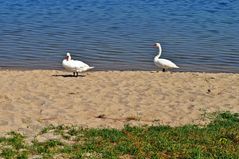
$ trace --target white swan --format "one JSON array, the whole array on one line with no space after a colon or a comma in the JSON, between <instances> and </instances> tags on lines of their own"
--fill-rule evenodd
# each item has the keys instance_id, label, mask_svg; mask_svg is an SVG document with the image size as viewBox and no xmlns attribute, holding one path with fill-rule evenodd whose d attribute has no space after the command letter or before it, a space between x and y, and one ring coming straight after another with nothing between
<instances>
[{"instance_id":1,"label":"white swan","mask_svg":"<svg viewBox=\"0 0 239 159\"><path fill-rule=\"evenodd\" d=\"M67 53L63 61L62 62L63 67L68 71L71 72L73 72L74 77L75 76L79 76L78 75L79 72L83 72L94 68L95 67L90 67L90 66L81 61L76 60L72 60L71 57L70 53Z\"/></svg>"},{"instance_id":2,"label":"white swan","mask_svg":"<svg viewBox=\"0 0 239 159\"><path fill-rule=\"evenodd\" d=\"M179 68L178 66L171 61L166 59L158 58L161 56L162 50L160 43L155 43L155 45L153 45L159 49L159 51L158 55L154 57L154 62L156 66L163 68L162 72L163 71L164 72L167 70L165 69L174 68Z\"/></svg>"}]
</instances>

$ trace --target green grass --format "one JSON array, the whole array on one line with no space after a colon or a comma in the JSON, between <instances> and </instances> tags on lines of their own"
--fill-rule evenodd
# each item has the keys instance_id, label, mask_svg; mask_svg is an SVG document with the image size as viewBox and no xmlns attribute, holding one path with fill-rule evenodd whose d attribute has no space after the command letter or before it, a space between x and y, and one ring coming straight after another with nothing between
<instances>
[{"instance_id":1,"label":"green grass","mask_svg":"<svg viewBox=\"0 0 239 159\"><path fill-rule=\"evenodd\" d=\"M187 125L179 127L161 126L153 126L137 127L125 126L122 130L110 129L85 129L75 126L53 126L51 125L43 129L35 138L31 143L27 142L24 136L16 132L10 132L6 137L0 137L0 157L9 159L12 158L17 158L21 159L33 157L38 158L73 158L71 159L84 158L137 158L141 159L148 158L156 159L157 158L193 158L197 159L212 158L218 158L233 159L239 158L239 114L232 114L228 112L223 112L225 113L218 114L212 122L206 126L202 127L194 125ZM37 140L39 136L43 136L48 134L52 134L58 138L41 141Z\"/></svg>"}]
</instances>

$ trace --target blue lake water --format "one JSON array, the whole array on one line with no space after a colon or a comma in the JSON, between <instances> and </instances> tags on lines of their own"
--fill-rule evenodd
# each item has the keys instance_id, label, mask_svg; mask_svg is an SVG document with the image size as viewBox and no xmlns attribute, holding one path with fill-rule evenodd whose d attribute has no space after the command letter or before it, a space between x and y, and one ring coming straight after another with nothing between
<instances>
[{"instance_id":1,"label":"blue lake water","mask_svg":"<svg viewBox=\"0 0 239 159\"><path fill-rule=\"evenodd\" d=\"M162 58L170 59L180 67L179 71L233 72L239 73L239 0L233 0L155 0L51 0L16 0L12 1L0 0L0 68L55 69L62 69L61 62L66 52L70 52L73 58L81 60L93 66L98 70L155 70L156 68L153 63L153 58L158 51L152 46L156 42L161 42L163 49Z\"/></svg>"}]
</instances>

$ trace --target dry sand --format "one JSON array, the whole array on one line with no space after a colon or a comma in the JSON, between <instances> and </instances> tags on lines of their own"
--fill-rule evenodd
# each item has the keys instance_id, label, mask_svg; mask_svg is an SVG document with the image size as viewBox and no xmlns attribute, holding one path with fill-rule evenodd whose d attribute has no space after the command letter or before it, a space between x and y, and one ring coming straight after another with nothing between
<instances>
[{"instance_id":1,"label":"dry sand","mask_svg":"<svg viewBox=\"0 0 239 159\"><path fill-rule=\"evenodd\" d=\"M33 134L48 124L68 124L79 125L85 127L105 127L122 128L125 124L130 123L138 125L151 124L168 124L172 126L177 126L183 124L192 123L197 124L201 122L201 115L204 111L209 112L215 112L228 110L232 112L239 112L239 74L219 73L186 73L178 72L170 73L143 71L111 71L105 72L101 71L91 72L87 72L84 77L71 77L69 73L53 70L35 70L31 71L9 70L0 70L1 75L0 80L1 85L0 90L0 132L14 130L18 130L27 134Z\"/></svg>"}]
</instances>

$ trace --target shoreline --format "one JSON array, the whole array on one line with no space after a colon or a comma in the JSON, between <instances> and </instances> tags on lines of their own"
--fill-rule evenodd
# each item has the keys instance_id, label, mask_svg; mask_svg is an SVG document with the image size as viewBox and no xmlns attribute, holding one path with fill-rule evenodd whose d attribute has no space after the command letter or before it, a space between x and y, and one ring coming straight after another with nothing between
<instances>
[{"instance_id":1,"label":"shoreline","mask_svg":"<svg viewBox=\"0 0 239 159\"><path fill-rule=\"evenodd\" d=\"M58 71L67 72L63 69L65 68L58 68L60 69L54 68L51 69L47 68L28 68L10 67L0 67L0 71L37 71ZM134 69L123 69L125 70L115 69L110 70L104 69L106 70L102 69L93 68L95 69L88 71L91 72L163 72L159 69L158 71L156 67L155 68L155 69L144 70ZM229 71L228 72L222 71L221 72L217 71L194 71L192 70L188 71L184 71L182 70L178 71L177 69L173 69L166 72L179 73L198 73L215 74L219 74L223 73L228 74L239 74L239 72Z\"/></svg>"},{"instance_id":2,"label":"shoreline","mask_svg":"<svg viewBox=\"0 0 239 159\"><path fill-rule=\"evenodd\" d=\"M239 88L238 84L239 78L239 74L235 73L217 73L183 72L165 72L167 73L152 71L91 71L83 73L85 77L71 77L72 73L59 70L4 70L0 69L1 74L0 81L1 85L0 92L0 132L6 131L17 130L21 131L29 135L49 124L60 125L58 124L75 125L79 125L85 127L103 127L122 128L125 124L144 125L160 124L174 126L178 126L186 124L203 124L207 121L202 120L202 113L207 113L224 111L239 112Z\"/></svg>"}]
</instances>

